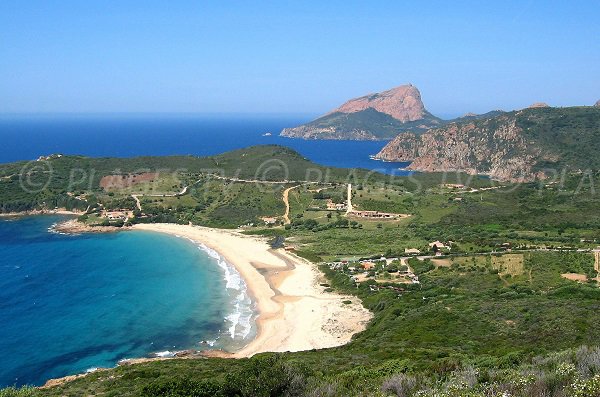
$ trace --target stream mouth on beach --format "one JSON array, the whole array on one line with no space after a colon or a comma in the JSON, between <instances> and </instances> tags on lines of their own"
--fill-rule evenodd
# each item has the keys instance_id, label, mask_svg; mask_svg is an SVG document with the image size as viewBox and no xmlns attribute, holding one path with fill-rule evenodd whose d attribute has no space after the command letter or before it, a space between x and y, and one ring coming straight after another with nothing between
<instances>
[{"instance_id":1,"label":"stream mouth on beach","mask_svg":"<svg viewBox=\"0 0 600 397\"><path fill-rule=\"evenodd\" d=\"M47 232L51 225L70 218L59 216L33 216L0 221L0 323L0 349L4 352L0 364L0 386L32 384L41 385L48 379L84 372L90 368L113 367L121 359L171 355L174 351L218 349L234 351L249 343L256 333L254 304L240 275L215 251L186 239L148 231L72 235Z\"/></svg>"}]
</instances>

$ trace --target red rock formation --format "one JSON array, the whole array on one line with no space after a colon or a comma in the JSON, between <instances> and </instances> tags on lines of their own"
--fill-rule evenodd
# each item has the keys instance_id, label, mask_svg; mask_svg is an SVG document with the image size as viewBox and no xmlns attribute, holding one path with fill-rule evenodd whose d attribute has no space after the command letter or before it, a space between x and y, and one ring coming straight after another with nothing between
<instances>
[{"instance_id":1,"label":"red rock formation","mask_svg":"<svg viewBox=\"0 0 600 397\"><path fill-rule=\"evenodd\" d=\"M333 110L329 114L337 112L346 113L352 113L361 111L370 108L389 115L402 122L419 120L425 117L426 111L422 102L420 92L414 85L404 85L379 93L371 94L357 98L348 101L338 108Z\"/></svg>"},{"instance_id":2,"label":"red rock formation","mask_svg":"<svg viewBox=\"0 0 600 397\"><path fill-rule=\"evenodd\" d=\"M487 120L450 124L440 128L432 129L421 135L410 133L403 133L390 142L377 154L377 158L390 161L412 161L408 169L427 172L460 171L472 174L486 174L495 179L513 181L531 180L538 177L533 167L540 156L539 150L529 146L514 118L510 116L499 116L491 121Z\"/></svg>"}]
</instances>

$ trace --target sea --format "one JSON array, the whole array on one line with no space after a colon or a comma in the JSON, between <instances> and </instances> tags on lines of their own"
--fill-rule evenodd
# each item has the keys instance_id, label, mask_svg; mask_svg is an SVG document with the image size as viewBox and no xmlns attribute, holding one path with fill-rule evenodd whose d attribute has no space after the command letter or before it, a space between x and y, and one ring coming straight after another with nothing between
<instances>
[{"instance_id":1,"label":"sea","mask_svg":"<svg viewBox=\"0 0 600 397\"><path fill-rule=\"evenodd\" d=\"M239 274L216 252L183 238L143 231L97 234L66 235L53 232L53 225L69 218L64 216L44 215L0 219L0 382L0 386L42 385L48 379L114 366L122 359L156 356L171 356L174 352L189 349L201 350L218 348L234 350L247 344L256 334L254 305ZM343 168L364 168L388 174L404 175L406 163L390 163L371 160L369 156L378 152L386 142L318 141L283 138L278 135L282 128L298 125L310 120L311 116L249 115L4 115L0 116L0 163L28 160L55 153L99 157L129 157L147 155L212 155L239 148L262 144L277 144L291 147L316 163Z\"/></svg>"}]
</instances>

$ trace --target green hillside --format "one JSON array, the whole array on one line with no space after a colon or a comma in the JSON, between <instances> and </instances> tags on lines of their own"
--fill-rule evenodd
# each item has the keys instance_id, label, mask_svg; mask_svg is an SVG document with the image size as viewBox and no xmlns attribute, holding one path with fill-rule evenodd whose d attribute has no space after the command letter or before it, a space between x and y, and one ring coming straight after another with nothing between
<instances>
[{"instance_id":1,"label":"green hillside","mask_svg":"<svg viewBox=\"0 0 600 397\"><path fill-rule=\"evenodd\" d=\"M67 166L98 166L100 175L135 173L143 163L172 170L185 164L187 169L138 184L91 190L96 200L108 205L136 205L127 197L141 193L143 221L188 222L233 228L252 217L256 224L244 227L244 233L280 239L296 248L296 253L316 263L328 277L327 288L358 296L375 317L366 329L345 346L315 351L258 355L250 359L231 360L216 358L187 359L129 365L95 373L46 390L3 391L2 397L23 396L153 396L191 397L204 396L362 396L465 397L598 396L600 392L600 350L596 348L600 334L600 295L592 250L600 243L600 199L596 192L600 177L568 173L560 183L498 184L488 179L458 173L442 174L431 173L397 177L370 174L365 171L330 169L332 178L296 187L289 195L291 224L266 225L253 218L264 216L282 217L282 188L298 184L283 181L283 172L272 179L284 182L266 189L264 184L239 181L241 175L252 179L264 160L294 161L298 177L314 165L286 148L271 146L251 148L208 158L91 159L74 157L50 160L58 180L70 174ZM327 211L327 200L341 201L351 180L353 204L359 210L389 211L411 215L402 219L380 220L348 217L341 211ZM397 259L387 269L377 260L382 256L404 258L420 283L408 283L399 276L405 265ZM358 260L368 257L378 265L365 276ZM450 246L441 256L435 256L431 241L442 241ZM222 180L204 168L223 165L222 175L239 179ZM420 249L423 259L405 253L405 249ZM3 172L18 171L20 164L2 166ZM164 196L165 192L180 192L183 185L190 188L182 195ZM348 261L345 266L333 267L331 262ZM238 158L247 168L240 175ZM10 177L2 182L17 188ZM357 275L364 275L364 281L354 282ZM580 282L564 277L575 274ZM65 189L64 181L54 187Z\"/></svg>"},{"instance_id":2,"label":"green hillside","mask_svg":"<svg viewBox=\"0 0 600 397\"><path fill-rule=\"evenodd\" d=\"M596 155L600 149L600 109L596 107L572 107L568 108L531 108L499 114L495 117L480 119L471 119L455 122L417 134L410 132L400 134L378 153L379 158L391 161L411 161L409 168L418 171L461 171L490 175L493 179L510 181L543 179L558 177L561 173L595 171L600 170L600 161Z\"/></svg>"},{"instance_id":3,"label":"green hillside","mask_svg":"<svg viewBox=\"0 0 600 397\"><path fill-rule=\"evenodd\" d=\"M401 132L411 130L418 131L422 131L440 124L441 120L427 112L424 119L410 122L402 122L384 113L379 112L371 108L362 111L351 113L342 113L338 112L329 114L319 118L309 123L305 124L306 128L327 130L330 129L336 130L329 135L323 134L319 139L330 139L336 136L343 136L347 139L352 139L365 132L365 136L370 136L374 139L382 140L391 139Z\"/></svg>"}]
</instances>

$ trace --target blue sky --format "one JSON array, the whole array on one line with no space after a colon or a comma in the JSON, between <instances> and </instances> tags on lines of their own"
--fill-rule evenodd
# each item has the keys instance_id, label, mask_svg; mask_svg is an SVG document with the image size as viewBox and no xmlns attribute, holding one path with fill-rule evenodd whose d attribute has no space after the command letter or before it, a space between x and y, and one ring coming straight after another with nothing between
<instances>
[{"instance_id":1,"label":"blue sky","mask_svg":"<svg viewBox=\"0 0 600 397\"><path fill-rule=\"evenodd\" d=\"M493 2L471 1L258 1L29 1L5 0L0 3L0 113L31 112L123 112L290 113L322 114L349 98L411 82L420 89L426 106L432 113L443 116L500 109L511 110L540 100L556 106L592 104L600 98L600 1L511 1Z\"/></svg>"}]
</instances>

